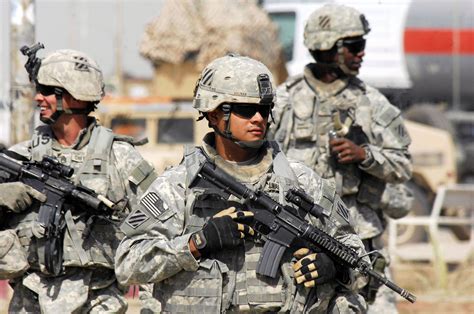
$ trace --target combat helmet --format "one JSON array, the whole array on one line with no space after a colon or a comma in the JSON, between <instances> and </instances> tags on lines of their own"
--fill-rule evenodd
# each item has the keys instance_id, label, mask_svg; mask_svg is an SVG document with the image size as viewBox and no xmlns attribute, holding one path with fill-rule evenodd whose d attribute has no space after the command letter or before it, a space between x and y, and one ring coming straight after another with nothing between
<instances>
[{"instance_id":1,"label":"combat helmet","mask_svg":"<svg viewBox=\"0 0 474 314\"><path fill-rule=\"evenodd\" d=\"M81 52L74 50L65 49L53 52L47 56L41 61L41 65L38 71L37 78L38 83L44 85L64 88L69 93L78 100L93 102L98 102L104 97L104 84L102 72L97 63L92 58Z\"/></svg>"},{"instance_id":2,"label":"combat helmet","mask_svg":"<svg viewBox=\"0 0 474 314\"><path fill-rule=\"evenodd\" d=\"M346 75L350 75L354 76L358 74L358 70L351 70L345 63L345 59L343 47L344 43L347 42L346 38L357 37L366 35L370 30L368 22L363 14L353 8L347 6L334 4L327 4L313 12L310 16L305 26L304 37L304 44L310 51L317 63L324 64L331 67L338 68L343 71ZM327 63L318 59L317 55L318 51L327 51L333 48L337 48L337 62ZM365 45L365 39L361 38L355 41L363 41L362 45Z\"/></svg>"},{"instance_id":3,"label":"combat helmet","mask_svg":"<svg viewBox=\"0 0 474 314\"><path fill-rule=\"evenodd\" d=\"M330 4L326 4L312 13L306 23L304 33L304 43L307 48L311 50L320 50L324 51L332 48L336 44L338 40L349 37L353 37L366 35L370 30L369 24L364 15L355 9L344 5Z\"/></svg>"},{"instance_id":4,"label":"combat helmet","mask_svg":"<svg viewBox=\"0 0 474 314\"><path fill-rule=\"evenodd\" d=\"M193 102L193 107L203 114L201 118L221 105L226 123L226 131L222 134L217 130L215 131L223 136L232 140L241 146L250 147L261 145L261 143L243 143L237 141L231 136L229 118L232 111L232 103L241 103L273 106L275 99L275 95L273 79L271 72L265 65L258 61L250 58L236 54L228 54L228 55L214 60L204 68L195 86Z\"/></svg>"},{"instance_id":5,"label":"combat helmet","mask_svg":"<svg viewBox=\"0 0 474 314\"><path fill-rule=\"evenodd\" d=\"M22 53L29 56L28 62L24 65L32 81L40 92L44 86L54 88L54 92L57 102L57 107L56 111L51 117L42 121L50 124L55 122L62 113L77 114L87 114L95 109L97 103L104 97L104 84L102 72L97 63L91 58L82 52L68 49L58 50L51 53L42 59L36 57L36 52L45 46L39 43L32 47L22 47ZM62 103L62 98L64 90L77 100L88 102L89 106L85 109L64 109ZM30 48L34 52L28 52Z\"/></svg>"}]
</instances>

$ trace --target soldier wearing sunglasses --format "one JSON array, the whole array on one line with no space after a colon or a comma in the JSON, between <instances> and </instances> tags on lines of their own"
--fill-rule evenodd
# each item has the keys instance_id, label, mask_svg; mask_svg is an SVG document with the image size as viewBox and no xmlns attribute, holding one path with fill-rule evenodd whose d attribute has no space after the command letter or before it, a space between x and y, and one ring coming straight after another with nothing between
<instances>
[{"instance_id":1,"label":"soldier wearing sunglasses","mask_svg":"<svg viewBox=\"0 0 474 314\"><path fill-rule=\"evenodd\" d=\"M366 84L357 77L365 55L365 37L370 31L369 25L363 14L349 6L329 4L318 9L310 15L304 30L304 43L316 62L306 65L302 74L288 79L277 91L277 102L274 109L275 123L270 131L288 157L302 161L323 177L331 180L356 219L356 231L363 240L368 252L382 249L381 235L387 223L387 218L399 218L408 212L412 198L403 182L409 180L412 170L408 147L411 141L399 111L376 89ZM378 284L370 282L362 293L370 304L369 311L389 313L396 312L394 293L382 287L377 293ZM384 272L387 261L386 255L371 254L372 260L380 272Z\"/></svg>"},{"instance_id":2,"label":"soldier wearing sunglasses","mask_svg":"<svg viewBox=\"0 0 474 314\"><path fill-rule=\"evenodd\" d=\"M168 170L152 184L141 200L141 206L129 215L121 227L126 237L119 247L116 257L116 274L122 284L154 283L153 295L162 307L153 310L174 313L273 312L301 313L308 312L360 313L365 310L365 300L353 291L366 282L358 273L337 266L326 254L313 252L306 248L295 248L283 256L276 279L256 274L256 269L265 238L254 229L253 212L245 205L200 181L195 184L193 179L205 161L212 162L239 181L253 188L267 193L276 200L280 200L289 188L298 187L310 194L324 209L325 223L311 216L305 218L358 251L363 253L363 246L350 224L346 208L333 188L302 163L287 160L276 143L265 140L275 99L271 73L261 62L245 57L230 55L214 60L204 69L195 89L193 105L214 131L206 135L201 146L186 146L182 164Z\"/></svg>"},{"instance_id":3,"label":"soldier wearing sunglasses","mask_svg":"<svg viewBox=\"0 0 474 314\"><path fill-rule=\"evenodd\" d=\"M106 213L85 205L74 203L67 198L63 206L65 226L64 232L56 231L64 253L58 271L48 268L48 257L56 253L45 239L49 226L45 224L39 203L49 201L46 196L28 185L18 182L0 183L0 212L6 215L3 220L6 230L2 231L0 279L8 278L13 289L9 313L97 313L102 312L125 313L127 308L125 296L126 288L117 283L114 271L114 260L115 250L123 235L119 229L121 219L126 217L130 208L137 205L140 193L146 190L156 176L152 166L146 162L135 148L133 139L115 134L110 130L100 125L90 114L104 97L104 82L101 68L91 57L82 52L68 49L52 51L44 58L31 57L25 66L36 89L35 102L39 110L40 120L45 123L37 127L29 140L14 145L2 153L21 161L41 161L44 156L52 156L62 164L74 169L71 180L88 188L119 205Z\"/></svg>"}]
</instances>

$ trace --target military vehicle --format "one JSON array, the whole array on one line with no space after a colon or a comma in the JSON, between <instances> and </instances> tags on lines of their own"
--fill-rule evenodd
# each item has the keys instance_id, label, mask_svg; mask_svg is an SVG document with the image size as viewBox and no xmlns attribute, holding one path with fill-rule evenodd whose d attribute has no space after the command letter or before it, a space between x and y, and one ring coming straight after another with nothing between
<instances>
[{"instance_id":1,"label":"military vehicle","mask_svg":"<svg viewBox=\"0 0 474 314\"><path fill-rule=\"evenodd\" d=\"M168 167L179 163L182 156L183 149L183 145L187 144L200 143L200 141L209 130L205 121L196 121L198 117L197 111L193 109L190 102L157 102L152 99L141 100L136 99L132 102L123 102L123 100L109 98L102 102L95 116L99 119L100 123L110 128L117 133L131 136L138 140L147 138L148 143L136 147L147 161L152 162L156 170L160 173Z\"/></svg>"}]
</instances>

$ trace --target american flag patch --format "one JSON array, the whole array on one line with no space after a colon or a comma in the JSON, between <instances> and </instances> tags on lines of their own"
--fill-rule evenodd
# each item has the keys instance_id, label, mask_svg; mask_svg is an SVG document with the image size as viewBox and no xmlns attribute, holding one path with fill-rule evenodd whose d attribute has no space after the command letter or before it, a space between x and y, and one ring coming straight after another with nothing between
<instances>
[{"instance_id":1,"label":"american flag patch","mask_svg":"<svg viewBox=\"0 0 474 314\"><path fill-rule=\"evenodd\" d=\"M348 222L349 222L349 214L348 210L344 204L340 201L337 204L337 211L340 215L341 216Z\"/></svg>"},{"instance_id":2,"label":"american flag patch","mask_svg":"<svg viewBox=\"0 0 474 314\"><path fill-rule=\"evenodd\" d=\"M141 225L147 220L150 218L144 213L140 210L137 210L137 211L133 213L127 218L126 222L128 225L134 229L135 229Z\"/></svg>"},{"instance_id":3,"label":"american flag patch","mask_svg":"<svg viewBox=\"0 0 474 314\"><path fill-rule=\"evenodd\" d=\"M163 202L158 196L155 192L149 192L149 193L145 195L142 199L140 203L156 218L158 218L165 210L164 204Z\"/></svg>"}]
</instances>

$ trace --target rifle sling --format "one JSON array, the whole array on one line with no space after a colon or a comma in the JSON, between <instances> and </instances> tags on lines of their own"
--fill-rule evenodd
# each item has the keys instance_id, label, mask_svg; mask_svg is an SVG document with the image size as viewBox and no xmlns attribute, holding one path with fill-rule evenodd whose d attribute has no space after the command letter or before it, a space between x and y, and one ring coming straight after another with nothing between
<instances>
[{"instance_id":1,"label":"rifle sling","mask_svg":"<svg viewBox=\"0 0 474 314\"><path fill-rule=\"evenodd\" d=\"M91 260L89 256L82 247L81 244L82 242L81 237L74 222L72 215L70 210L67 210L65 214L65 219L67 227L67 231L72 241L72 244L80 260L81 264L85 266L91 262Z\"/></svg>"}]
</instances>

